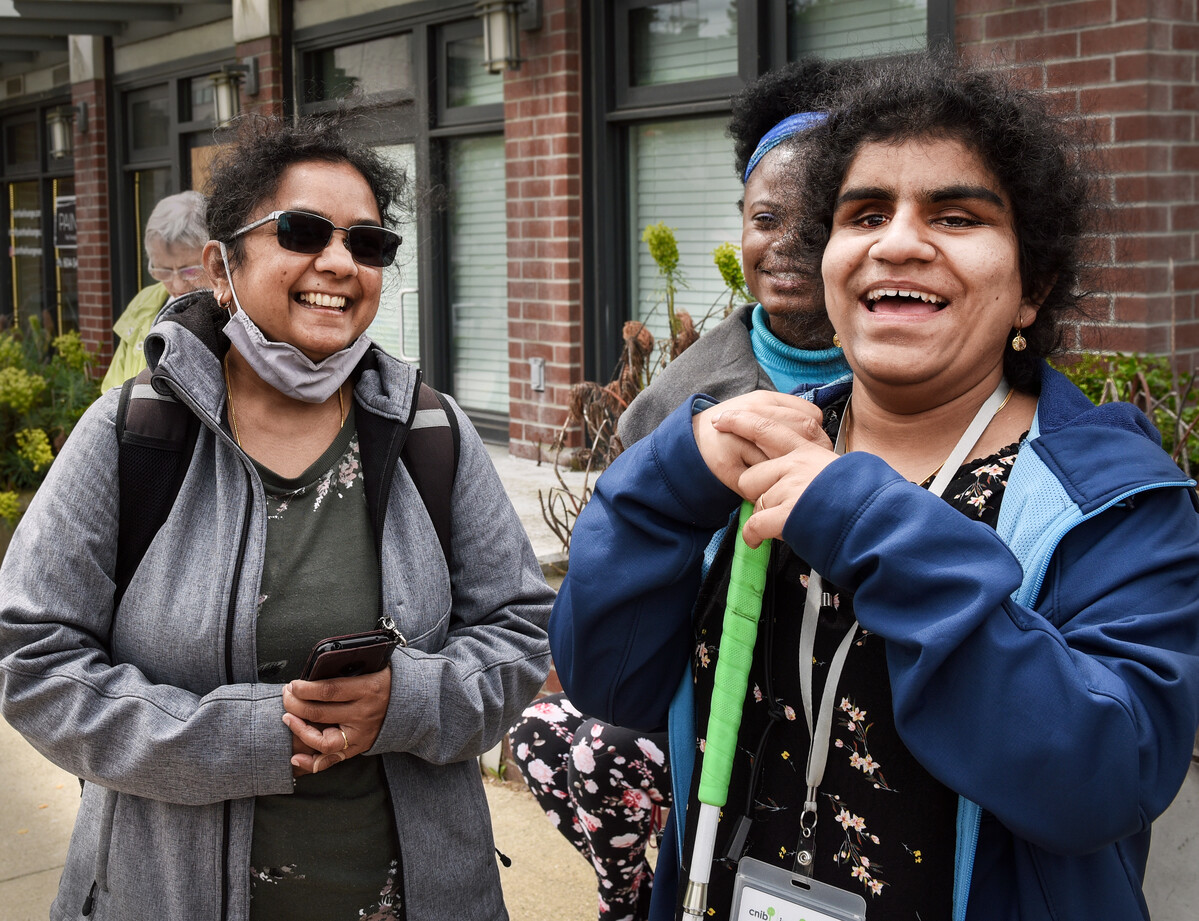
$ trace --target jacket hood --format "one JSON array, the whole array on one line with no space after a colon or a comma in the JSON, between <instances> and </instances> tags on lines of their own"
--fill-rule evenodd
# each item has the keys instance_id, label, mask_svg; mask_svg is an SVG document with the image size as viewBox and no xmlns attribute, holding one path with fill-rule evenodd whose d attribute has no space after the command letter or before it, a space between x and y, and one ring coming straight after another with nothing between
<instances>
[{"instance_id":1,"label":"jacket hood","mask_svg":"<svg viewBox=\"0 0 1199 921\"><path fill-rule=\"evenodd\" d=\"M225 387L221 363L231 344L223 330L229 315L218 303L209 289L186 294L166 307L145 340L144 349L154 389L166 395L182 392L188 395L192 403L219 424L224 412ZM402 421L407 420L413 408L419 373L415 368L392 357L373 343L354 370L355 396L360 405L383 417Z\"/></svg>"},{"instance_id":2,"label":"jacket hood","mask_svg":"<svg viewBox=\"0 0 1199 921\"><path fill-rule=\"evenodd\" d=\"M1036 453L1059 482L1066 495L1086 515L1136 491L1157 486L1194 484L1161 448L1161 436L1150 420L1137 407L1125 402L1114 402L1096 406L1063 374L1041 363L1041 391L1034 428L1027 446ZM1197 500L1193 489L1188 489L1193 503Z\"/></svg>"},{"instance_id":3,"label":"jacket hood","mask_svg":"<svg viewBox=\"0 0 1199 921\"><path fill-rule=\"evenodd\" d=\"M1038 431L1043 435L1059 431L1070 425L1097 425L1124 430L1145 437L1160 447L1162 437L1148 418L1138 409L1129 403L1115 402L1096 406L1062 373L1042 361L1039 368L1039 380L1042 398L1038 404Z\"/></svg>"}]
</instances>

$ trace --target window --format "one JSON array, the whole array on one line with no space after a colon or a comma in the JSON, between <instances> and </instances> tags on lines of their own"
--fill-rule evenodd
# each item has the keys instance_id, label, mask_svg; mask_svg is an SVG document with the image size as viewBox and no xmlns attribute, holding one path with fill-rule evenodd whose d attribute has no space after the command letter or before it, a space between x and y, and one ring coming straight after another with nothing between
<instances>
[{"instance_id":1,"label":"window","mask_svg":"<svg viewBox=\"0 0 1199 921\"><path fill-rule=\"evenodd\" d=\"M126 102L127 146L131 158L143 159L158 156L169 156L171 129L171 112L168 84L163 84L128 94Z\"/></svg>"},{"instance_id":2,"label":"window","mask_svg":"<svg viewBox=\"0 0 1199 921\"><path fill-rule=\"evenodd\" d=\"M4 159L6 171L17 169L36 169L38 164L38 123L36 118L26 117L4 125Z\"/></svg>"},{"instance_id":3,"label":"window","mask_svg":"<svg viewBox=\"0 0 1199 921\"><path fill-rule=\"evenodd\" d=\"M484 58L483 38L481 34L446 41L445 47L447 82L447 108L503 103L503 81L501 75L491 73L482 66Z\"/></svg>"},{"instance_id":4,"label":"window","mask_svg":"<svg viewBox=\"0 0 1199 921\"><path fill-rule=\"evenodd\" d=\"M439 73L444 76L437 84L437 121L439 126L448 126L503 119L503 75L490 73L482 66L483 56L482 26L479 20L471 19L446 25L438 29L437 56Z\"/></svg>"},{"instance_id":5,"label":"window","mask_svg":"<svg viewBox=\"0 0 1199 921\"><path fill-rule=\"evenodd\" d=\"M668 335L667 313L662 298L662 279L641 236L646 225L663 222L674 229L679 248L680 264L687 286L676 293L675 307L687 310L697 324L716 307L725 286L712 260L712 250L724 241L739 243L741 221L735 205L741 196L741 186L732 172L732 143L722 135L726 118L712 118L640 123L630 130L630 194L628 239L634 250L630 255L630 300L637 308L629 314L646 322L656 339ZM680 160L679 151L687 151L687 156Z\"/></svg>"},{"instance_id":6,"label":"window","mask_svg":"<svg viewBox=\"0 0 1199 921\"><path fill-rule=\"evenodd\" d=\"M78 328L78 296L73 167L72 159L53 160L48 157L47 112L67 100L63 100L11 116L0 124L3 150L0 173L0 210L8 245L0 267L0 328L27 328L32 320L52 335Z\"/></svg>"},{"instance_id":7,"label":"window","mask_svg":"<svg viewBox=\"0 0 1199 921\"><path fill-rule=\"evenodd\" d=\"M158 68L141 75L130 75L120 91L118 136L122 140L118 200L119 244L113 312L118 315L136 292L154 283L148 272L148 258L144 250L145 224L160 199L187 189L203 189L217 146L214 140L215 112L214 87L210 75L219 69L222 61L220 57L190 61L185 71Z\"/></svg>"},{"instance_id":8,"label":"window","mask_svg":"<svg viewBox=\"0 0 1199 921\"><path fill-rule=\"evenodd\" d=\"M410 220L399 227L404 240L394 268L386 271L380 308L367 333L391 354L420 365L428 383L454 396L486 439L508 438L507 257L502 75L489 74L482 66L482 25L461 2L448 11L430 2L384 9L340 22L332 35L327 25L298 28L294 36L303 72L299 102L305 115L336 106L362 107L362 118L353 120L353 132L408 175ZM460 18L438 22L437 15Z\"/></svg>"},{"instance_id":9,"label":"window","mask_svg":"<svg viewBox=\"0 0 1199 921\"><path fill-rule=\"evenodd\" d=\"M614 0L608 25L616 37L612 58L614 74L604 80L611 83L616 107L668 104L694 98L729 98L752 74L756 51L744 38L758 32L759 4L725 0Z\"/></svg>"},{"instance_id":10,"label":"window","mask_svg":"<svg viewBox=\"0 0 1199 921\"><path fill-rule=\"evenodd\" d=\"M210 79L205 77L186 80L184 120L206 123L214 123L216 115L215 102L215 87Z\"/></svg>"},{"instance_id":11,"label":"window","mask_svg":"<svg viewBox=\"0 0 1199 921\"><path fill-rule=\"evenodd\" d=\"M9 209L9 247L12 281L12 305L9 320L14 327L23 327L31 317L40 318L45 308L42 296L43 284L44 249L43 217L39 193L39 183L35 180L8 184Z\"/></svg>"},{"instance_id":12,"label":"window","mask_svg":"<svg viewBox=\"0 0 1199 921\"><path fill-rule=\"evenodd\" d=\"M169 168L136 170L130 174L132 193L133 240L136 252L136 291L155 283L148 274L148 257L144 249L145 230L147 222L154 208L161 199L172 193Z\"/></svg>"},{"instance_id":13,"label":"window","mask_svg":"<svg viewBox=\"0 0 1199 921\"><path fill-rule=\"evenodd\" d=\"M410 32L313 52L304 55L303 101L307 104L327 103L352 97L376 103L413 94L412 36Z\"/></svg>"},{"instance_id":14,"label":"window","mask_svg":"<svg viewBox=\"0 0 1199 921\"><path fill-rule=\"evenodd\" d=\"M449 286L452 323L452 393L464 409L508 414L508 368L507 253L504 142L502 135L452 140L449 145L448 184L453 191L449 209L448 247L449 253Z\"/></svg>"},{"instance_id":15,"label":"window","mask_svg":"<svg viewBox=\"0 0 1199 921\"><path fill-rule=\"evenodd\" d=\"M927 4L924 0L787 0L788 60L796 60L809 55L819 55L828 58L844 58L914 50L924 46L926 40Z\"/></svg>"},{"instance_id":16,"label":"window","mask_svg":"<svg viewBox=\"0 0 1199 921\"><path fill-rule=\"evenodd\" d=\"M738 28L737 3L732 0L675 0L630 9L629 22L632 72L630 76L632 84L640 86L704 79L718 75L735 75L738 71Z\"/></svg>"},{"instance_id":17,"label":"window","mask_svg":"<svg viewBox=\"0 0 1199 921\"><path fill-rule=\"evenodd\" d=\"M54 222L52 241L54 268L54 305L48 305L52 312L57 332L79 329L76 228L75 191L74 176L55 179L51 181L52 207Z\"/></svg>"}]
</instances>

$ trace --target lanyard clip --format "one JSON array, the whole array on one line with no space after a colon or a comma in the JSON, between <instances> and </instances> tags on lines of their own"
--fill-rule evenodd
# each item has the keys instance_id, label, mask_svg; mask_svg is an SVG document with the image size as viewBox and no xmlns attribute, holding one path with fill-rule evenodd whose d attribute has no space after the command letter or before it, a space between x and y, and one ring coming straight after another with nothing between
<instances>
[{"instance_id":1,"label":"lanyard clip","mask_svg":"<svg viewBox=\"0 0 1199 921\"><path fill-rule=\"evenodd\" d=\"M810 839L813 835L818 819L815 802L809 801L805 803L804 811L800 817L800 823L801 832L804 838Z\"/></svg>"},{"instance_id":2,"label":"lanyard clip","mask_svg":"<svg viewBox=\"0 0 1199 921\"><path fill-rule=\"evenodd\" d=\"M814 832L817 822L816 802L808 801L800 818L801 836L797 846L795 861L795 873L810 878L814 876Z\"/></svg>"}]
</instances>

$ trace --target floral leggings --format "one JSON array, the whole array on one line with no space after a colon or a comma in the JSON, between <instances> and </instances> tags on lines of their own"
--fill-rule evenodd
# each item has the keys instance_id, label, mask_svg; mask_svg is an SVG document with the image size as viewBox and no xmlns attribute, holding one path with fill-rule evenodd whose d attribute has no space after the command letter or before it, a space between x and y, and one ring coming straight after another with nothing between
<instances>
[{"instance_id":1,"label":"floral leggings","mask_svg":"<svg viewBox=\"0 0 1199 921\"><path fill-rule=\"evenodd\" d=\"M531 791L545 810L548 818L581 854L593 864L598 880L599 921L642 921L647 918L653 872L646 859L646 849L660 807L669 808L671 797L665 753L666 734L646 734L620 728L583 716L562 693L540 699L527 708L509 734L514 755Z\"/></svg>"}]
</instances>

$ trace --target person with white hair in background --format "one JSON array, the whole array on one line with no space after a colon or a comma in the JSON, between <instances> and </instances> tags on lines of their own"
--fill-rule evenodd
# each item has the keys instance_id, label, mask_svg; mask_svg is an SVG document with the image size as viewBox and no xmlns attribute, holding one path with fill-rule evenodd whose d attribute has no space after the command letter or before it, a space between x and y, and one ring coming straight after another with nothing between
<instances>
[{"instance_id":1,"label":"person with white hair in background","mask_svg":"<svg viewBox=\"0 0 1199 921\"><path fill-rule=\"evenodd\" d=\"M208 239L206 220L206 199L200 192L190 190L165 197L156 205L147 221L144 241L149 263L149 274L157 281L136 293L112 328L120 339L107 372L102 380L102 391L121 384L147 366L142 350L142 343L158 314L168 302L191 291L211 286L201 260L203 248Z\"/></svg>"}]
</instances>

